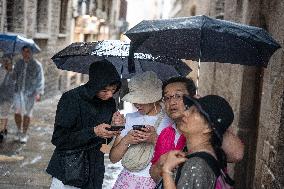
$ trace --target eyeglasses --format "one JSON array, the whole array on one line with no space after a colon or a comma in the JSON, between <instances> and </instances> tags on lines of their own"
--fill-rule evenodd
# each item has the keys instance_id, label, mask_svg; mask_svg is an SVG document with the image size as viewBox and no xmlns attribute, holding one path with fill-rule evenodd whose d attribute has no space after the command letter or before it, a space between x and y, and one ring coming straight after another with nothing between
<instances>
[{"instance_id":1,"label":"eyeglasses","mask_svg":"<svg viewBox=\"0 0 284 189\"><path fill-rule=\"evenodd\" d=\"M177 101L181 101L183 98L183 94L181 93L176 93L176 94L168 96L165 96L162 98L163 102L167 103L168 102L172 99L176 100Z\"/></svg>"}]
</instances>

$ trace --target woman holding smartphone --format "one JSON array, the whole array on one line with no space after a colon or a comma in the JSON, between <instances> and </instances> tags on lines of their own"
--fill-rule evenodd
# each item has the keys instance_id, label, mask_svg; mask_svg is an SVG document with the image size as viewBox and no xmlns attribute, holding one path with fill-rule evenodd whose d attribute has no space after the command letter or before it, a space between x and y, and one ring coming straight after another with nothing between
<instances>
[{"instance_id":1,"label":"woman holding smartphone","mask_svg":"<svg viewBox=\"0 0 284 189\"><path fill-rule=\"evenodd\" d=\"M118 162L122 159L128 164L133 162L127 162L132 160L131 159L123 156L127 156L127 152L131 145L140 144L142 143L155 145L157 137L162 130L172 123L171 119L165 114L160 103L162 96L162 82L154 72L144 72L143 74L134 76L129 83L129 93L124 96L123 100L133 103L137 110L136 112L127 114L126 117L125 128L120 135L116 137L115 141L110 153L110 159L112 163ZM124 168L120 174L113 188L116 189L126 189L133 188L137 189L142 188L155 188L155 183L150 176L149 171L151 164L150 162L143 167L143 168L132 170L124 166ZM137 157L138 160L141 157Z\"/></svg>"}]
</instances>

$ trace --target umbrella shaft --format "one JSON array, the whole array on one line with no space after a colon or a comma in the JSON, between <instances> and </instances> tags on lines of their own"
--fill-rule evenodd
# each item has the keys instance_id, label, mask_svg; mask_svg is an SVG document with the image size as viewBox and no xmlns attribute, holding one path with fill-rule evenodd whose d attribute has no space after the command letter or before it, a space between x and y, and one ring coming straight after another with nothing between
<instances>
[{"instance_id":1,"label":"umbrella shaft","mask_svg":"<svg viewBox=\"0 0 284 189\"><path fill-rule=\"evenodd\" d=\"M196 95L200 94L199 93L199 85L200 71L200 60L199 58L198 65L197 75L196 86Z\"/></svg>"}]
</instances>

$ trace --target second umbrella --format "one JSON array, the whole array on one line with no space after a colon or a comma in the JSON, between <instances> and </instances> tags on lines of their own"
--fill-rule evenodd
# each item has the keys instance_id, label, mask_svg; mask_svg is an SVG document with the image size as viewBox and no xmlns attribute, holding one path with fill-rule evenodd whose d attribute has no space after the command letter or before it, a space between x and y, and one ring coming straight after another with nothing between
<instances>
[{"instance_id":1,"label":"second umbrella","mask_svg":"<svg viewBox=\"0 0 284 189\"><path fill-rule=\"evenodd\" d=\"M158 75L161 80L165 80L171 77L176 76L185 76L189 74L191 70L183 61L179 60L171 60L171 61L164 59L164 60L152 57L150 54L135 53L134 58L136 73L128 73L128 60L129 44L122 42L118 40L104 40L106 41L92 42L84 43L86 42L73 43L64 49L53 56L52 59L58 68L64 70L72 71L85 74L88 74L88 70L91 63L99 60L106 59L113 63L117 70L122 76L124 78L130 78L132 75L146 71L154 71Z\"/></svg>"}]
</instances>

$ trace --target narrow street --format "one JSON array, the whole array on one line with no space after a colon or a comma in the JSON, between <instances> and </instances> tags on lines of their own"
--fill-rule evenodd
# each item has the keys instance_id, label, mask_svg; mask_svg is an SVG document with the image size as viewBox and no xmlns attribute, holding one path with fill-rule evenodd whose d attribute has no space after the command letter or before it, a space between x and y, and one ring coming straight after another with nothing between
<instances>
[{"instance_id":1,"label":"narrow street","mask_svg":"<svg viewBox=\"0 0 284 189\"><path fill-rule=\"evenodd\" d=\"M45 100L36 104L34 111L34 118L29 131L29 139L27 143L23 145L13 140L16 132L16 127L12 116L9 121L8 136L5 142L0 145L0 183L1 189L21 189L25 188L30 189L44 189L49 188L51 182L51 178L45 171L47 165L52 154L54 147L50 142L53 130L54 117L57 103L61 95L58 95L53 98ZM106 167L106 173L103 188L108 189L112 187L117 176L121 170L121 164L116 164L114 165L110 163L107 154L105 159Z\"/></svg>"}]
</instances>

